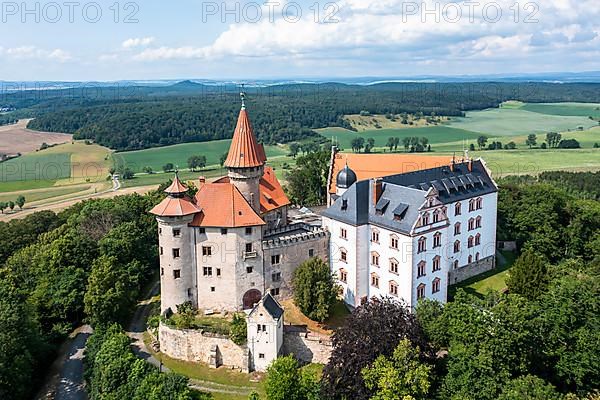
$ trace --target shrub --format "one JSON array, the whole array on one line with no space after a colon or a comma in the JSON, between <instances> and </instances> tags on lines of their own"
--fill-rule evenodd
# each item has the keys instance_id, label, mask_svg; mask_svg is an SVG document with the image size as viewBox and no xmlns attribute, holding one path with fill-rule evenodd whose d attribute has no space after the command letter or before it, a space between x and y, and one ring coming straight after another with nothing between
<instances>
[{"instance_id":1,"label":"shrub","mask_svg":"<svg viewBox=\"0 0 600 400\"><path fill-rule=\"evenodd\" d=\"M233 317L229 334L229 338L235 343L239 345L245 344L247 340L247 324L245 316L236 313Z\"/></svg>"},{"instance_id":2,"label":"shrub","mask_svg":"<svg viewBox=\"0 0 600 400\"><path fill-rule=\"evenodd\" d=\"M329 317L330 311L337 297L337 288L327 263L318 258L312 258L301 264L295 271L292 283L294 288L294 299L295 303L305 315L314 320L322 322Z\"/></svg>"}]
</instances>

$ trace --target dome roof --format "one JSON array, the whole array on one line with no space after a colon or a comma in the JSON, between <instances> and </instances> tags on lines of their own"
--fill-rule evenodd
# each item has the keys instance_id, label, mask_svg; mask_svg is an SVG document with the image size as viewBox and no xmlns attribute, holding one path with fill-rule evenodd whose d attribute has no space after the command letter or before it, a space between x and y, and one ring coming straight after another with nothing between
<instances>
[{"instance_id":1,"label":"dome roof","mask_svg":"<svg viewBox=\"0 0 600 400\"><path fill-rule=\"evenodd\" d=\"M346 189L348 188L357 181L357 177L354 171L346 164L344 168L337 174L336 181L336 187Z\"/></svg>"}]
</instances>

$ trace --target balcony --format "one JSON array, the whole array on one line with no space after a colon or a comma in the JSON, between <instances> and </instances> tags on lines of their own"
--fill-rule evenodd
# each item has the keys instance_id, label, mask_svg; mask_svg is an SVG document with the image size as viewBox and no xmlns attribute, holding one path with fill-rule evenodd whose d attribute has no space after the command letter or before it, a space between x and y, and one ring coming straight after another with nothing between
<instances>
[{"instance_id":1,"label":"balcony","mask_svg":"<svg viewBox=\"0 0 600 400\"><path fill-rule=\"evenodd\" d=\"M244 260L252 258L256 258L257 256L257 251L244 251L243 254L243 258Z\"/></svg>"}]
</instances>

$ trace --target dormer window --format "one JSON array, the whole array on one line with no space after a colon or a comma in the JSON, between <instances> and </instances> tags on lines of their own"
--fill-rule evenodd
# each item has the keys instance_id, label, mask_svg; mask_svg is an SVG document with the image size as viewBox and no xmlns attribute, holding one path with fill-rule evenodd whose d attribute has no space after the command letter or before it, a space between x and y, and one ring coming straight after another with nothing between
<instances>
[{"instance_id":1,"label":"dormer window","mask_svg":"<svg viewBox=\"0 0 600 400\"><path fill-rule=\"evenodd\" d=\"M421 217L421 225L424 226L429 224L429 213L424 213Z\"/></svg>"},{"instance_id":2,"label":"dormer window","mask_svg":"<svg viewBox=\"0 0 600 400\"><path fill-rule=\"evenodd\" d=\"M341 209L344 210L346 210L348 207L348 203L347 199L342 199Z\"/></svg>"}]
</instances>

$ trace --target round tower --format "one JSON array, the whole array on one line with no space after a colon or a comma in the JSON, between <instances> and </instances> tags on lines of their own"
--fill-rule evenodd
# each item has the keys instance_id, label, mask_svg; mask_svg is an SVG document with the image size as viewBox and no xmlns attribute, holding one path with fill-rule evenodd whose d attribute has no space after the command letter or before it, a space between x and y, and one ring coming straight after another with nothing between
<instances>
[{"instance_id":1,"label":"round tower","mask_svg":"<svg viewBox=\"0 0 600 400\"><path fill-rule=\"evenodd\" d=\"M357 181L357 177L354 171L350 169L346 161L345 167L337 174L336 179L336 195L340 196Z\"/></svg>"},{"instance_id":2,"label":"round tower","mask_svg":"<svg viewBox=\"0 0 600 400\"><path fill-rule=\"evenodd\" d=\"M158 223L160 266L161 298L161 314L170 309L175 314L178 305L189 301L197 308L197 301L196 263L194 249L194 236L193 228L189 227L196 213L201 211L186 193L188 188L182 183L176 175L171 185L165 190L167 197L150 211L156 216Z\"/></svg>"},{"instance_id":3,"label":"round tower","mask_svg":"<svg viewBox=\"0 0 600 400\"><path fill-rule=\"evenodd\" d=\"M264 172L264 166L266 162L266 157L263 146L257 142L245 105L245 98L244 93L241 93L242 103L236 126L227 158L224 164L228 170L228 176L231 183L235 185L255 211L260 215L260 180Z\"/></svg>"}]
</instances>

